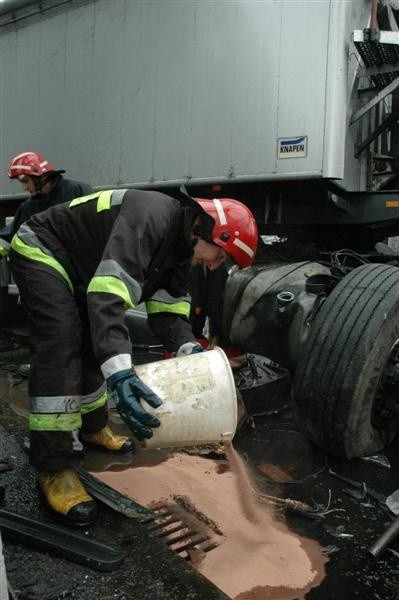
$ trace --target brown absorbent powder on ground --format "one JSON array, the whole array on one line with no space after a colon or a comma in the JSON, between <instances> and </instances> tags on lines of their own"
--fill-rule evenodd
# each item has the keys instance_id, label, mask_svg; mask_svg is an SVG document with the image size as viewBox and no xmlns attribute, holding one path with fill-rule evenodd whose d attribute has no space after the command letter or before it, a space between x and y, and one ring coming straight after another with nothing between
<instances>
[{"instance_id":1,"label":"brown absorbent powder on ground","mask_svg":"<svg viewBox=\"0 0 399 600\"><path fill-rule=\"evenodd\" d=\"M317 542L299 536L290 531L286 525L276 520L267 506L256 502L244 463L231 447L227 452L229 469L220 469L222 461L176 452L158 465L133 467L124 471L96 473L96 477L150 509L158 503L172 503L177 496L184 496L201 513L214 523L223 535L217 536L219 545L207 553L201 562L194 566L233 600L291 600L303 597L309 589L318 585L325 575L324 565L327 560Z\"/></svg>"}]
</instances>

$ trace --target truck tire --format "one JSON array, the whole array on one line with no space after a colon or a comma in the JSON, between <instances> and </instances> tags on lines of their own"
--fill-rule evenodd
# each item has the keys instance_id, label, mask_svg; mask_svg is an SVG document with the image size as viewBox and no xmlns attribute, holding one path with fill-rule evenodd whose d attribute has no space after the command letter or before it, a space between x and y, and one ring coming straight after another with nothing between
<instances>
[{"instance_id":1,"label":"truck tire","mask_svg":"<svg viewBox=\"0 0 399 600\"><path fill-rule=\"evenodd\" d=\"M398 428L398 422L389 404L399 398L399 268L390 265L368 264L353 270L339 282L321 306L313 323L301 357L294 374L293 393L299 416L305 430L315 443L335 455L350 458L371 454L381 451L394 437Z\"/></svg>"}]
</instances>

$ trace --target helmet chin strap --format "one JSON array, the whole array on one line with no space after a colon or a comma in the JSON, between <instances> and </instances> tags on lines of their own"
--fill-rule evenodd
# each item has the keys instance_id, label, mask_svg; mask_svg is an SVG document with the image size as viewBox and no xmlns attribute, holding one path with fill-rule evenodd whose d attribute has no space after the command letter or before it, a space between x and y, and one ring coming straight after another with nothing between
<instances>
[{"instance_id":1,"label":"helmet chin strap","mask_svg":"<svg viewBox=\"0 0 399 600\"><path fill-rule=\"evenodd\" d=\"M42 186L42 176L31 176L34 186L36 192L41 192Z\"/></svg>"},{"instance_id":2,"label":"helmet chin strap","mask_svg":"<svg viewBox=\"0 0 399 600\"><path fill-rule=\"evenodd\" d=\"M193 225L192 230L193 235L200 238L209 243L214 243L213 240L212 233L214 225L214 219L205 213L204 213L197 216L196 220Z\"/></svg>"},{"instance_id":3,"label":"helmet chin strap","mask_svg":"<svg viewBox=\"0 0 399 600\"><path fill-rule=\"evenodd\" d=\"M32 177L32 178L36 192L42 192L42 190L43 186L50 182L51 184L52 178L48 175L50 174L44 174L40 176L36 176Z\"/></svg>"}]
</instances>

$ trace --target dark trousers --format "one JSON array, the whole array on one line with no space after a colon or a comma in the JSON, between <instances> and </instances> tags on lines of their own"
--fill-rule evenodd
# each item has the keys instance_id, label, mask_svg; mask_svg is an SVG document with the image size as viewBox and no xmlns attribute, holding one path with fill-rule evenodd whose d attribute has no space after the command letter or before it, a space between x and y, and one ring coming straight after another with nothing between
<instances>
[{"instance_id":1,"label":"dark trousers","mask_svg":"<svg viewBox=\"0 0 399 600\"><path fill-rule=\"evenodd\" d=\"M44 407L48 404L49 414L54 413L51 403L63 398L70 398L84 397L95 393L104 386L104 379L93 352L86 303L74 296L64 278L54 269L41 262L27 259L11 250L10 257L13 274L21 295L21 300L29 317L29 344L31 355L31 366L29 386L29 395L32 408L32 400L39 398ZM35 468L46 471L57 471L76 466L81 456L76 430L57 430L43 420L44 426L30 431L30 462ZM94 433L102 429L108 420L106 403L91 411L81 413L82 431L89 433Z\"/></svg>"}]
</instances>

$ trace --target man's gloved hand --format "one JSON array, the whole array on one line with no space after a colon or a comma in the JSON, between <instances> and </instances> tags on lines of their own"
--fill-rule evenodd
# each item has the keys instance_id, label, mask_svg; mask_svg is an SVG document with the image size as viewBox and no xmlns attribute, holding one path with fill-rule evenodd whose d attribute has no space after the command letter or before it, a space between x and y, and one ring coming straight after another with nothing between
<instances>
[{"instance_id":1,"label":"man's gloved hand","mask_svg":"<svg viewBox=\"0 0 399 600\"><path fill-rule=\"evenodd\" d=\"M155 409L162 404L162 400L144 383L140 379L132 369L126 369L113 374L107 379L107 383L111 390L116 391L117 401L116 407L122 418L139 441L153 436L152 428L161 426L158 418L147 412L140 403L140 398L142 398Z\"/></svg>"},{"instance_id":2,"label":"man's gloved hand","mask_svg":"<svg viewBox=\"0 0 399 600\"><path fill-rule=\"evenodd\" d=\"M178 357L183 356L187 356L193 354L199 353L204 351L204 348L198 343L191 342L187 342L182 345L181 345L176 353L177 358Z\"/></svg>"}]
</instances>

